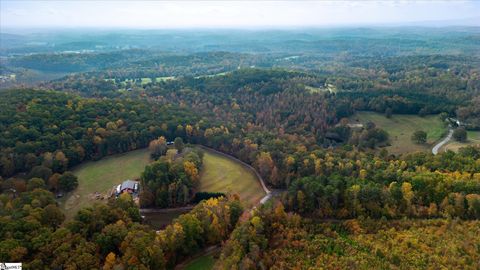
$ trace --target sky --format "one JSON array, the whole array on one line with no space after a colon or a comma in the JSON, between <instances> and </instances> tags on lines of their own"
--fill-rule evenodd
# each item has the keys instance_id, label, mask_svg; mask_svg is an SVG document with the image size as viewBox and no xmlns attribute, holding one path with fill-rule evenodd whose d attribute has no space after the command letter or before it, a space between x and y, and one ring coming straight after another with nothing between
<instances>
[{"instance_id":1,"label":"sky","mask_svg":"<svg viewBox=\"0 0 480 270\"><path fill-rule=\"evenodd\" d=\"M308 1L272 1L221 1L125 1L106 0L102 1L88 0L64 0L48 1L0 0L0 29L17 28L139 28L155 29L162 28L227 28L286 27L310 27L364 25L394 25L436 21L441 21L448 24L480 25L480 0L465 1L461 0L398 0L330 1L326 0Z\"/></svg>"}]
</instances>

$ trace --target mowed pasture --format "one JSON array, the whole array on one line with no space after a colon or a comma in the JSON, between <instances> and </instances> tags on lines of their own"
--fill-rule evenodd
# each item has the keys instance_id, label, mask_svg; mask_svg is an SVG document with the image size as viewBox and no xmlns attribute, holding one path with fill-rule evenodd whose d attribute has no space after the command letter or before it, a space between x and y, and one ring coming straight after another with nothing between
<instances>
[{"instance_id":1,"label":"mowed pasture","mask_svg":"<svg viewBox=\"0 0 480 270\"><path fill-rule=\"evenodd\" d=\"M74 168L73 173L78 177L79 185L74 191L68 194L59 201L68 219L70 219L82 208L93 205L96 202L106 202L106 199L97 199L96 196L97 191L101 197L107 197L115 186L127 179L138 179L146 166L151 162L149 149L141 149L122 154L109 156L97 161L89 161ZM231 193L235 193L239 195L241 199L250 204L256 204L265 194L254 172L234 159L221 155L209 150L204 150L204 154L203 167L201 171L198 191L205 191ZM168 221L179 215L161 215Z\"/></svg>"},{"instance_id":2,"label":"mowed pasture","mask_svg":"<svg viewBox=\"0 0 480 270\"><path fill-rule=\"evenodd\" d=\"M453 139L451 140L438 151L440 152L438 153L448 151L446 150L458 151L460 148L468 146L480 146L480 131L467 131L467 141L465 142L460 142L456 141Z\"/></svg>"},{"instance_id":3,"label":"mowed pasture","mask_svg":"<svg viewBox=\"0 0 480 270\"><path fill-rule=\"evenodd\" d=\"M252 205L258 203L265 193L254 172L234 159L222 155L209 150L205 150L203 162L203 167L200 176L199 191L234 193L238 194L242 200Z\"/></svg>"},{"instance_id":4,"label":"mowed pasture","mask_svg":"<svg viewBox=\"0 0 480 270\"><path fill-rule=\"evenodd\" d=\"M430 115L423 117L416 115L403 115L395 114L390 118L388 118L383 114L371 112L358 112L350 118L350 123L355 124L364 124L370 121L376 124L376 126L383 129L389 133L389 136L391 145L385 148L391 153L398 154L419 151L430 151L436 141L438 141L447 132L447 128L437 115ZM427 143L423 145L413 143L411 139L412 134L418 130L424 130L427 134Z\"/></svg>"},{"instance_id":5,"label":"mowed pasture","mask_svg":"<svg viewBox=\"0 0 480 270\"><path fill-rule=\"evenodd\" d=\"M73 217L79 209L89 206L97 202L106 201L95 198L95 193L97 192L106 197L115 185L122 183L125 179L135 179L139 178L145 167L150 161L150 152L146 149L141 149L121 154L109 156L97 161L89 161L74 168L73 172L78 178L79 185L76 189L61 200L62 207L68 219Z\"/></svg>"}]
</instances>

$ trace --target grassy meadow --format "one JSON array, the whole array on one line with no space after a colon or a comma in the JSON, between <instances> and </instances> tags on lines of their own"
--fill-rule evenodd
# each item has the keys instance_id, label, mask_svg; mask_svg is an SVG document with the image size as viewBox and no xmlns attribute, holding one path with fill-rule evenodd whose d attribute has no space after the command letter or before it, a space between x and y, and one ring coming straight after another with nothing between
<instances>
[{"instance_id":1,"label":"grassy meadow","mask_svg":"<svg viewBox=\"0 0 480 270\"><path fill-rule=\"evenodd\" d=\"M401 115L395 114L390 118L386 118L384 114L382 114L371 112L358 112L350 118L350 123L355 124L359 123L364 124L370 121L376 124L376 126L383 129L389 133L391 146L385 147L389 152L397 154L419 151L430 151L436 141L438 141L447 132L447 128L437 115L430 115L423 117L416 115ZM411 139L412 134L418 130L424 130L427 134L427 143L424 145L419 145L412 142Z\"/></svg>"},{"instance_id":2,"label":"grassy meadow","mask_svg":"<svg viewBox=\"0 0 480 270\"><path fill-rule=\"evenodd\" d=\"M76 190L68 194L59 201L68 219L72 218L78 210L84 207L89 206L96 202L101 202L106 200L95 199L95 193L97 192L106 197L111 191L113 187L127 179L135 179L139 178L146 165L151 162L148 149L141 149L122 154L106 157L98 161L89 161L74 168L73 173L78 177L79 185ZM254 172L234 160L211 151L205 150L204 163L201 173L199 191L205 191L230 193L237 193L244 200L248 203L255 204L265 195L263 190ZM167 214L161 214L162 216L149 217L154 223L158 223L164 226L164 220L170 221L181 213Z\"/></svg>"},{"instance_id":3,"label":"grassy meadow","mask_svg":"<svg viewBox=\"0 0 480 270\"><path fill-rule=\"evenodd\" d=\"M89 161L74 168L73 172L78 178L79 186L72 192L60 201L67 217L67 219L72 218L79 209L91 205L95 202L102 201L95 198L95 192L99 192L102 195L108 195L114 186L121 183L127 179L134 179L139 178L145 167L150 161L150 152L146 149L141 149L122 154L109 156L97 161Z\"/></svg>"},{"instance_id":4,"label":"grassy meadow","mask_svg":"<svg viewBox=\"0 0 480 270\"><path fill-rule=\"evenodd\" d=\"M232 193L237 193L241 199L249 203L254 204L258 202L265 194L254 172L237 162L229 158L207 150L205 152L201 174L199 189L201 191Z\"/></svg>"},{"instance_id":5,"label":"grassy meadow","mask_svg":"<svg viewBox=\"0 0 480 270\"><path fill-rule=\"evenodd\" d=\"M209 78L219 76L224 76L230 73L231 72L221 72L221 73L206 75L197 76L195 77L196 79L201 78L205 78L205 77ZM170 80L174 80L177 78L174 76L165 76L163 77L157 77L155 78L156 82L166 81ZM142 86L147 84L152 83L152 78L144 77L140 78L138 79L140 79L140 83ZM131 82L129 83L135 84L135 79L126 79L122 81L119 83L126 88L127 83ZM111 81L115 82L115 79L104 79L107 81Z\"/></svg>"}]
</instances>

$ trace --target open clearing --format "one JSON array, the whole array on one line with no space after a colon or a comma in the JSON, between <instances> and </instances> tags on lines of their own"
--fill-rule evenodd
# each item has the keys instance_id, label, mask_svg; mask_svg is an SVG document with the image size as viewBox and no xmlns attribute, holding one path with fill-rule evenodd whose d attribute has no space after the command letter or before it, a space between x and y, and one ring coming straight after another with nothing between
<instances>
[{"instance_id":1,"label":"open clearing","mask_svg":"<svg viewBox=\"0 0 480 270\"><path fill-rule=\"evenodd\" d=\"M463 143L459 142L458 142L453 139L448 143L441 148L440 147L439 153L447 151L447 150L458 151L460 148L468 146L480 146L480 131L467 131L467 141Z\"/></svg>"},{"instance_id":2,"label":"open clearing","mask_svg":"<svg viewBox=\"0 0 480 270\"><path fill-rule=\"evenodd\" d=\"M437 115L430 115L423 117L415 115L404 115L394 114L391 118L387 118L382 114L371 112L359 112L350 118L350 122L354 124L364 124L370 121L376 124L376 126L383 129L389 133L391 146L385 148L391 153L398 154L419 151L426 151L430 152L433 144L440 139L447 132L447 128ZM411 139L412 134L418 130L424 130L427 134L427 143L424 145L419 145L412 142Z\"/></svg>"},{"instance_id":3,"label":"open clearing","mask_svg":"<svg viewBox=\"0 0 480 270\"><path fill-rule=\"evenodd\" d=\"M127 179L135 179L139 178L145 166L151 162L148 149L141 149L117 155L106 157L98 161L89 161L74 168L73 173L79 178L79 185L77 189L60 200L61 205L68 219L72 218L78 210L84 207L89 206L96 202L101 202L106 200L96 199L95 195L97 191L102 197L106 197L114 186ZM222 192L227 193L229 192L238 194L242 200L250 204L256 204L265 194L254 172L236 161L227 157L205 149L204 164L201 173L199 191ZM164 225L164 219L170 221L183 212L171 215L166 215L162 214L162 219L154 222Z\"/></svg>"},{"instance_id":4,"label":"open clearing","mask_svg":"<svg viewBox=\"0 0 480 270\"><path fill-rule=\"evenodd\" d=\"M230 73L232 73L228 71L224 72L222 72L215 74L214 74L195 76L195 79L204 78L208 78L220 76L224 76ZM156 82L172 80L178 79L174 76L165 76L163 77L157 77L155 78ZM145 85L151 83L152 83L152 78L144 77L140 78L137 78L140 79L140 85L144 86ZM135 84L137 79L124 79L126 80L121 81L120 84L121 86L126 87L127 83ZM115 82L115 79L105 79L105 81L111 81Z\"/></svg>"},{"instance_id":5,"label":"open clearing","mask_svg":"<svg viewBox=\"0 0 480 270\"><path fill-rule=\"evenodd\" d=\"M211 151L205 150L199 188L200 191L219 192L229 193L229 192L238 194L242 200L252 204L259 202L261 198L265 196L265 194L254 172L236 161L232 159L217 153Z\"/></svg>"},{"instance_id":6,"label":"open clearing","mask_svg":"<svg viewBox=\"0 0 480 270\"><path fill-rule=\"evenodd\" d=\"M103 196L107 195L114 185L122 183L125 179L135 179L139 178L145 167L150 161L150 154L147 148L117 155L106 157L98 161L89 161L74 168L73 173L78 177L79 185L76 190L66 196L61 202L65 213L68 219L72 218L78 210L84 207L92 205L95 201L103 201L95 199L95 192L99 192Z\"/></svg>"},{"instance_id":7,"label":"open clearing","mask_svg":"<svg viewBox=\"0 0 480 270\"><path fill-rule=\"evenodd\" d=\"M324 92L337 93L337 90L335 86L331 84L327 84L323 87L315 87L306 85L305 88L305 89L311 93L317 93Z\"/></svg>"}]
</instances>

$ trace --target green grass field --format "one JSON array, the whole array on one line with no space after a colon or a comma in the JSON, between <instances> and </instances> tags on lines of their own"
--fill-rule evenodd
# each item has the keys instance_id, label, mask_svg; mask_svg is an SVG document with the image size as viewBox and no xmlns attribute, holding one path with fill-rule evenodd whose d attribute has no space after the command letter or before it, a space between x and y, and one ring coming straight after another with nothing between
<instances>
[{"instance_id":1,"label":"green grass field","mask_svg":"<svg viewBox=\"0 0 480 270\"><path fill-rule=\"evenodd\" d=\"M214 260L213 255L206 255L198 258L189 263L185 268L182 269L187 270L208 270L213 269L214 264L215 262L215 258Z\"/></svg>"},{"instance_id":2,"label":"green grass field","mask_svg":"<svg viewBox=\"0 0 480 270\"><path fill-rule=\"evenodd\" d=\"M216 153L209 151L205 151L200 181L199 190L202 191L232 193L237 193L241 199L252 204L257 203L265 194L255 174L247 168L231 159Z\"/></svg>"},{"instance_id":3,"label":"green grass field","mask_svg":"<svg viewBox=\"0 0 480 270\"><path fill-rule=\"evenodd\" d=\"M447 129L437 115L430 115L423 117L415 115L394 115L390 118L387 118L382 114L371 112L359 112L350 118L350 123L355 124L360 123L364 124L369 121L374 122L378 128L379 127L389 132L391 145L386 148L390 153L398 154L419 151L431 151L432 145L441 138L444 133L446 133ZM411 139L412 134L419 129L427 132L427 144L423 145L419 145L412 142Z\"/></svg>"},{"instance_id":4,"label":"green grass field","mask_svg":"<svg viewBox=\"0 0 480 270\"><path fill-rule=\"evenodd\" d=\"M95 192L99 192L103 195L107 195L113 186L121 183L127 179L134 179L139 178L145 167L150 161L150 152L146 149L142 149L122 154L110 156L97 161L89 161L73 169L73 173L78 177L79 185L73 192L60 201L67 217L67 219L72 218L79 209L91 205L95 202L102 201L95 199Z\"/></svg>"},{"instance_id":5,"label":"green grass field","mask_svg":"<svg viewBox=\"0 0 480 270\"><path fill-rule=\"evenodd\" d=\"M197 76L195 77L196 79L201 78L207 77L207 78L219 76L224 76L230 73L231 72L221 72L221 73L206 75ZM156 81L158 82L163 81L174 80L177 78L174 76L166 76L162 77L156 77ZM142 78L138 78L142 81L140 83L142 86L152 82L151 78L144 77ZM121 86L125 87L126 86L128 82L133 83L135 83L135 79L127 79L120 82ZM107 81L111 81L115 82L115 79L104 79Z\"/></svg>"},{"instance_id":6,"label":"green grass field","mask_svg":"<svg viewBox=\"0 0 480 270\"><path fill-rule=\"evenodd\" d=\"M330 84L327 84L326 87L314 87L306 85L305 88L307 90L311 93L317 93L324 92L337 93L337 90L335 86Z\"/></svg>"},{"instance_id":7,"label":"green grass field","mask_svg":"<svg viewBox=\"0 0 480 270\"><path fill-rule=\"evenodd\" d=\"M79 187L59 201L68 219L72 218L79 209L91 205L95 202L101 202L106 200L100 200L95 198L95 193L97 192L106 197L115 185L119 184L127 179L135 179L139 178L145 167L150 161L149 152L146 148L122 154L106 157L98 161L89 161L73 169L73 173L79 178ZM205 150L204 163L201 173L199 191L224 192L236 193L245 201L252 204L257 203L264 195L263 190L254 173L247 168L231 159L213 152ZM169 216L169 220L174 218Z\"/></svg>"},{"instance_id":8,"label":"green grass field","mask_svg":"<svg viewBox=\"0 0 480 270\"><path fill-rule=\"evenodd\" d=\"M459 142L458 142L453 139L440 149L439 152L443 152L447 150L458 151L460 148L468 146L480 146L480 131L467 131L467 141L463 143Z\"/></svg>"}]
</instances>

